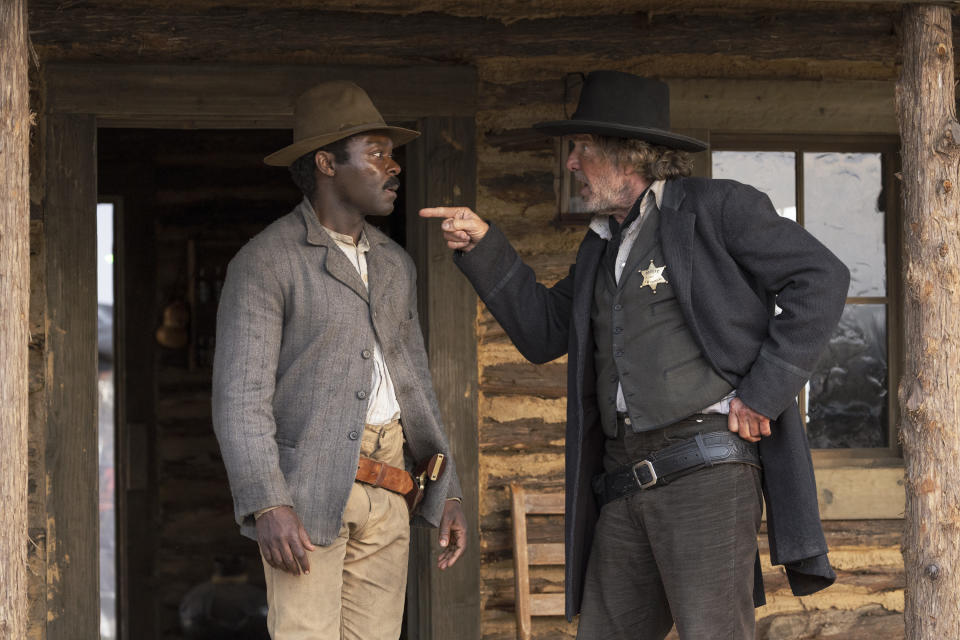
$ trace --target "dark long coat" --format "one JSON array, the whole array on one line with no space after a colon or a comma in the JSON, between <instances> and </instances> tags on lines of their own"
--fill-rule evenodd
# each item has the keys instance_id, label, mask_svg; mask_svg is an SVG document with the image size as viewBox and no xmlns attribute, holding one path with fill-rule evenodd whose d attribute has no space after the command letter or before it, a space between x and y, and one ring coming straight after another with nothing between
<instances>
[{"instance_id":1,"label":"dark long coat","mask_svg":"<svg viewBox=\"0 0 960 640\"><path fill-rule=\"evenodd\" d=\"M810 453L796 403L797 394L808 379L843 310L850 273L838 258L799 225L778 215L765 194L734 181L679 177L666 183L661 204L660 237L668 276L689 327L708 362L732 385L746 406L775 419L772 435L761 442L771 559L776 564L785 564L793 592L801 596L829 586L835 578L826 557L827 549L820 522ZM524 357L541 364L568 353L568 389L566 451L566 611L569 619L579 611L585 571L598 511L590 480L602 470L603 437L596 400L594 350L590 319L595 279L606 244L593 230L587 233L567 277L548 288L536 282L535 274L518 256L500 230L494 226L472 251L458 254L455 260Z\"/></svg>"}]
</instances>

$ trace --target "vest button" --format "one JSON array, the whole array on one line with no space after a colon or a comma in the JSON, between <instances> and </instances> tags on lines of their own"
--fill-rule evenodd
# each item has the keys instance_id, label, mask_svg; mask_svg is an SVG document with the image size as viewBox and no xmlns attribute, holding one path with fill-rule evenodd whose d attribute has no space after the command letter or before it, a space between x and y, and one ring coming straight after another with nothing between
<instances>
[{"instance_id":1,"label":"vest button","mask_svg":"<svg viewBox=\"0 0 960 640\"><path fill-rule=\"evenodd\" d=\"M362 400L366 398L367 397L367 393L362 390L357 392L357 398Z\"/></svg>"},{"instance_id":2,"label":"vest button","mask_svg":"<svg viewBox=\"0 0 960 640\"><path fill-rule=\"evenodd\" d=\"M615 327L614 330L614 332L618 334L622 332L622 327Z\"/></svg>"},{"instance_id":3,"label":"vest button","mask_svg":"<svg viewBox=\"0 0 960 640\"><path fill-rule=\"evenodd\" d=\"M618 311L622 310L622 305L620 304L615 304L614 306L614 310Z\"/></svg>"},{"instance_id":4,"label":"vest button","mask_svg":"<svg viewBox=\"0 0 960 640\"><path fill-rule=\"evenodd\" d=\"M354 430L355 431L350 431L348 435L349 439L354 440L358 440L359 436L360 435L358 431Z\"/></svg>"},{"instance_id":5,"label":"vest button","mask_svg":"<svg viewBox=\"0 0 960 640\"><path fill-rule=\"evenodd\" d=\"M615 353L615 356L618 357L622 357L624 354L625 353L621 350L617 350Z\"/></svg>"},{"instance_id":6,"label":"vest button","mask_svg":"<svg viewBox=\"0 0 960 640\"><path fill-rule=\"evenodd\" d=\"M369 359L372 355L371 351L366 349L364 349L361 353L362 358L365 359Z\"/></svg>"}]
</instances>

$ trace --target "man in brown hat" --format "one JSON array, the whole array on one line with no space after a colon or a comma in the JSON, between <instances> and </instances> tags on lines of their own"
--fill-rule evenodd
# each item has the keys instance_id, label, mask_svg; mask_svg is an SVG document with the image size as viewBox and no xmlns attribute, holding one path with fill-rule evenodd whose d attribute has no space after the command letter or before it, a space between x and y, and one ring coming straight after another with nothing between
<instances>
[{"instance_id":1,"label":"man in brown hat","mask_svg":"<svg viewBox=\"0 0 960 640\"><path fill-rule=\"evenodd\" d=\"M440 569L453 565L465 549L466 533L459 485L439 415L418 320L414 264L402 248L364 220L367 215L384 216L392 213L401 169L391 156L394 148L420 135L414 131L386 125L364 91L350 82L329 82L310 89L296 102L294 143L264 159L270 165L288 166L305 199L244 246L229 264L219 306L213 382L213 419L234 499L236 518L243 534L258 541L263 560L269 605L268 626L273 640L332 639L395 640L400 634L406 579L410 515L439 528ZM406 470L421 460L431 463L415 477Z\"/></svg>"},{"instance_id":2,"label":"man in brown hat","mask_svg":"<svg viewBox=\"0 0 960 640\"><path fill-rule=\"evenodd\" d=\"M459 266L520 351L534 363L568 355L568 418L566 442L566 590L568 618L580 612L579 639L661 640L675 624L682 640L753 639L755 606L764 601L756 542L765 492L772 562L785 565L794 594L805 595L828 586L836 578L827 560L809 451L795 401L843 310L849 275L845 265L798 225L778 216L767 197L751 187L730 181L691 178L690 152L707 148L701 141L669 132L669 97L665 83L618 72L597 70L586 78L576 112L570 120L535 125L550 134L566 136L571 147L567 167L581 183L580 204L594 216L568 276L549 288L539 284L499 229L462 207L424 209L422 216L443 218L442 228Z\"/></svg>"}]
</instances>

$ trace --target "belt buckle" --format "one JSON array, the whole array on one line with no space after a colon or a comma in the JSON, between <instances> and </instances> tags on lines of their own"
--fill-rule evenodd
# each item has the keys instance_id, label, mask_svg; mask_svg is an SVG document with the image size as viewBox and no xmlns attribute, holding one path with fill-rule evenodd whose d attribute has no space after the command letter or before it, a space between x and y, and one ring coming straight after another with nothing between
<instances>
[{"instance_id":1,"label":"belt buckle","mask_svg":"<svg viewBox=\"0 0 960 640\"><path fill-rule=\"evenodd\" d=\"M634 464L631 469L633 475L641 490L642 489L647 489L657 484L658 480L658 476L651 461L645 459ZM640 478L637 472L638 467L642 466L646 466L651 476L651 480L645 483Z\"/></svg>"}]
</instances>

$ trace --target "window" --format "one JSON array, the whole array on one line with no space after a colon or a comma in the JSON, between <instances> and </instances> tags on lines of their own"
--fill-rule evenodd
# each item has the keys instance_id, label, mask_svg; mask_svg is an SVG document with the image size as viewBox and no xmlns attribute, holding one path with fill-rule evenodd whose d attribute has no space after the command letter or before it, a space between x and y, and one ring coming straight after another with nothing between
<instances>
[{"instance_id":1,"label":"window","mask_svg":"<svg viewBox=\"0 0 960 640\"><path fill-rule=\"evenodd\" d=\"M851 283L843 316L801 397L801 407L812 449L830 450L848 460L852 457L895 457L899 455L895 433L897 371L900 351L898 298L898 205L894 176L898 145L896 139L850 137L822 139L783 136L760 138L712 136L711 167L713 178L731 178L754 186L768 194L778 212L802 225L843 260L851 272Z\"/></svg>"}]
</instances>

